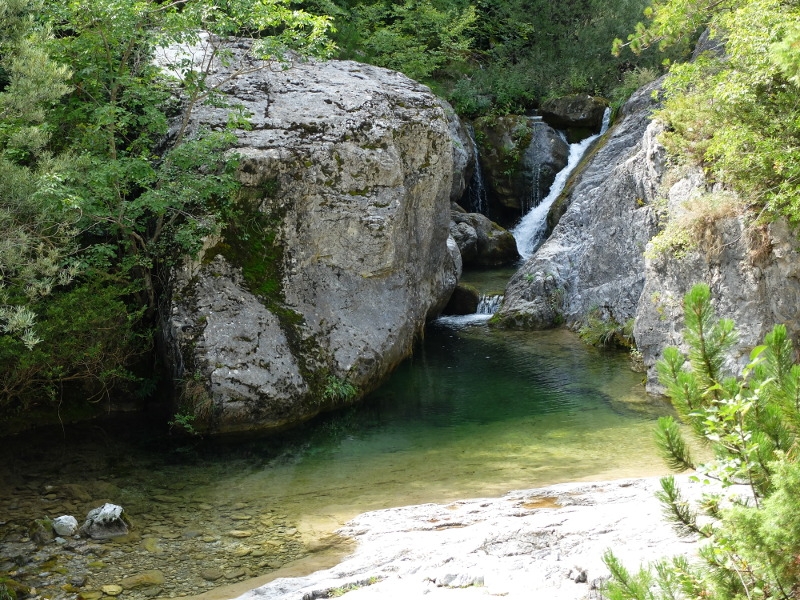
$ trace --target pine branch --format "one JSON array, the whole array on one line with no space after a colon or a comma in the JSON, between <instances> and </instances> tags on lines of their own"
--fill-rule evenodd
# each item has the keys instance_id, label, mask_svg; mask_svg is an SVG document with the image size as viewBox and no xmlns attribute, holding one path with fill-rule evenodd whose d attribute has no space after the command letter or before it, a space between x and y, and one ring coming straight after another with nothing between
<instances>
[{"instance_id":1,"label":"pine branch","mask_svg":"<svg viewBox=\"0 0 800 600\"><path fill-rule=\"evenodd\" d=\"M659 418L655 433L657 446L668 466L675 472L681 472L695 469L689 450L685 443L677 422L672 417L668 416Z\"/></svg>"},{"instance_id":2,"label":"pine branch","mask_svg":"<svg viewBox=\"0 0 800 600\"><path fill-rule=\"evenodd\" d=\"M656 496L662 504L665 516L673 525L676 531L680 536L687 537L694 535L709 537L712 532L707 528L702 528L698 526L695 513L690 508L688 503L682 496L673 476L661 478L661 491L657 492Z\"/></svg>"}]
</instances>

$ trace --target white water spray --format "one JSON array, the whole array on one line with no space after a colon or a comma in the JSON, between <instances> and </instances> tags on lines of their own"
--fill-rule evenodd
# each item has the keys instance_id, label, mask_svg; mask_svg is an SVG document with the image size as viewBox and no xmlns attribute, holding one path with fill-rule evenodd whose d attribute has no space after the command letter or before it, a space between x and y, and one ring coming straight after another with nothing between
<instances>
[{"instance_id":1,"label":"white water spray","mask_svg":"<svg viewBox=\"0 0 800 600\"><path fill-rule=\"evenodd\" d=\"M562 192L572 171L576 168L584 154L594 141L606 132L610 123L611 109L606 107L600 133L589 137L578 143L570 144L568 163L557 175L547 196L535 207L529 211L512 231L517 243L518 252L525 259L530 258L545 240L547 226L546 221L548 212L553 203Z\"/></svg>"}]
</instances>

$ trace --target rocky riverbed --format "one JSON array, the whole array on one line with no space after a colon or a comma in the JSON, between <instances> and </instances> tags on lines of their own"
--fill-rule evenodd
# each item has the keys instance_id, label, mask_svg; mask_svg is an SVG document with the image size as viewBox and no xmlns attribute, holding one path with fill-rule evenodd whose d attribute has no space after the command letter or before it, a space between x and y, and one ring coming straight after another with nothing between
<instances>
[{"instance_id":1,"label":"rocky riverbed","mask_svg":"<svg viewBox=\"0 0 800 600\"><path fill-rule=\"evenodd\" d=\"M121 491L114 483L101 481L85 486L72 484L31 489L21 486L5 490L12 498L0 521L0 583L7 577L7 585L31 596L55 600L79 597L84 600L120 595L127 600L142 600L155 597L174 597L198 594L218 586L262 575L303 557L327 544L327 540L306 541L286 515L277 510L267 510L255 503L208 499L185 494L180 481L137 498L128 490L121 494L129 500L126 513L131 515L132 527L128 535L100 542L84 537L56 537L47 519L62 514L74 514L81 523L92 498L96 498L100 487L111 497L120 497Z\"/></svg>"},{"instance_id":2,"label":"rocky riverbed","mask_svg":"<svg viewBox=\"0 0 800 600\"><path fill-rule=\"evenodd\" d=\"M600 590L609 573L602 562L602 554L609 548L632 569L663 556L695 553L698 541L679 537L662 518L661 507L653 495L659 486L657 477L590 483L570 483L532 490L512 492L500 498L467 500L444 504L428 504L368 512L350 521L341 533L357 540L358 550L341 564L305 577L279 579L242 595L238 600L305 600L338 596L344 593L353 600L377 598L425 598L430 599L502 597L523 599L576 600L601 597ZM680 478L686 497L697 499L709 487Z\"/></svg>"}]
</instances>

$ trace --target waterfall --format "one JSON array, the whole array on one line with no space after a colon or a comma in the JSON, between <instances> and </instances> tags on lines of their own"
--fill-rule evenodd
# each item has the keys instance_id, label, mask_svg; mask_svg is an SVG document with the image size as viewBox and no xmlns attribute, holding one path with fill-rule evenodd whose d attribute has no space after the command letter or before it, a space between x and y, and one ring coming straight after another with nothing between
<instances>
[{"instance_id":1,"label":"waterfall","mask_svg":"<svg viewBox=\"0 0 800 600\"><path fill-rule=\"evenodd\" d=\"M486 294L482 294L475 313L466 315L451 315L441 316L435 320L437 324L454 329L460 329L469 325L487 322L495 312L499 309L504 297L503 295Z\"/></svg>"},{"instance_id":2,"label":"waterfall","mask_svg":"<svg viewBox=\"0 0 800 600\"><path fill-rule=\"evenodd\" d=\"M467 125L467 129L474 151L475 164L472 178L469 184L467 191L470 203L470 210L477 213L486 214L488 206L487 197L480 161L480 156L472 125Z\"/></svg>"},{"instance_id":3,"label":"waterfall","mask_svg":"<svg viewBox=\"0 0 800 600\"><path fill-rule=\"evenodd\" d=\"M488 315L493 315L498 309L503 300L503 295L481 295L477 309L475 314Z\"/></svg>"},{"instance_id":4,"label":"waterfall","mask_svg":"<svg viewBox=\"0 0 800 600\"><path fill-rule=\"evenodd\" d=\"M512 231L517 243L518 250L523 259L529 259L545 240L547 226L546 219L551 206L562 192L572 171L576 168L585 153L592 143L607 131L610 122L611 108L606 108L603 119L600 133L589 137L578 143L570 144L569 151L568 164L557 175L548 194L539 204L529 211Z\"/></svg>"}]
</instances>

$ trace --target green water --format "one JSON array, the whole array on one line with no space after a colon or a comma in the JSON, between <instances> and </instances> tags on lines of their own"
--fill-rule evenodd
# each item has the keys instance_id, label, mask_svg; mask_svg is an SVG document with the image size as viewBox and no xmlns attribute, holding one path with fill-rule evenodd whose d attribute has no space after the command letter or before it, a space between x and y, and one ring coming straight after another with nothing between
<instances>
[{"instance_id":1,"label":"green water","mask_svg":"<svg viewBox=\"0 0 800 600\"><path fill-rule=\"evenodd\" d=\"M261 439L221 441L171 439L153 425L111 423L48 433L46 440L25 435L7 441L0 450L0 484L7 493L0 495L0 521L21 522L25 514L56 516L72 511L79 519L102 499L122 504L140 526L140 535L159 535L169 554L191 552L180 545L170 550L170 535L194 529L224 542L226 530L238 528L231 506L249 518L267 523L281 533L287 528L298 529L297 537L279 546L294 559L314 550L308 544L325 537L348 519L365 510L416 503L501 494L512 489L528 488L565 481L647 475L665 472L652 444L653 422L667 407L644 396L640 375L628 370L626 356L588 348L569 331L517 332L495 331L480 323L458 329L435 325L429 328L424 341L380 390L360 405L317 420L287 434ZM77 484L87 492L82 502L58 492ZM249 564L248 576L268 570L264 561ZM142 552L147 568L153 568L153 557ZM198 585L175 593L198 593ZM206 551L192 546L196 558Z\"/></svg>"}]
</instances>

